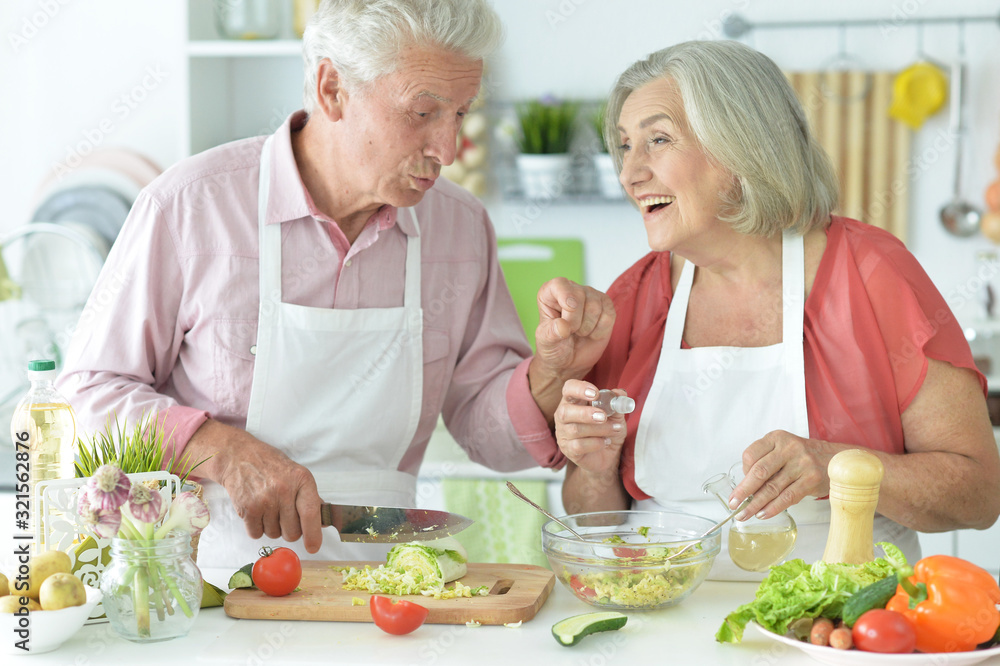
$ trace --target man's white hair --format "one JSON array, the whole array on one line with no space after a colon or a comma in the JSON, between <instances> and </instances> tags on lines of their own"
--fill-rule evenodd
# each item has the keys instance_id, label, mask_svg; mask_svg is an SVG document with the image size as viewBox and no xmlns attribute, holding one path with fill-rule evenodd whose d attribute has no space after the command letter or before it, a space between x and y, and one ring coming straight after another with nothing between
<instances>
[{"instance_id":1,"label":"man's white hair","mask_svg":"<svg viewBox=\"0 0 1000 666\"><path fill-rule=\"evenodd\" d=\"M318 68L322 60L329 59L347 87L361 88L378 78L396 71L401 51L410 46L438 47L477 60L483 60L499 47L504 37L503 24L487 0L324 0L308 23L303 36L303 55L305 66L304 109L311 114L315 106Z\"/></svg>"}]
</instances>

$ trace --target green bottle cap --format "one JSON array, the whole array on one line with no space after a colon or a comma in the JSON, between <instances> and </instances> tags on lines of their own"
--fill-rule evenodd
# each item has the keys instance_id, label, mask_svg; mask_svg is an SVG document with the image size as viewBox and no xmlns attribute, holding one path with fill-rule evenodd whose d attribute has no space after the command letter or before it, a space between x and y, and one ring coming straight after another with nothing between
<instances>
[{"instance_id":1,"label":"green bottle cap","mask_svg":"<svg viewBox=\"0 0 1000 666\"><path fill-rule=\"evenodd\" d=\"M55 370L55 362L51 360L33 360L28 362L28 371L46 371Z\"/></svg>"}]
</instances>

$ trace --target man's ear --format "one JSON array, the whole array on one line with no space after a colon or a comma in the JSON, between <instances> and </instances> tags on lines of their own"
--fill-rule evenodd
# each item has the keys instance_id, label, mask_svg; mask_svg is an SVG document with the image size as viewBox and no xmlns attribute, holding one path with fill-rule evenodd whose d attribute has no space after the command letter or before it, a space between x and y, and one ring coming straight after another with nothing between
<instances>
[{"instance_id":1,"label":"man's ear","mask_svg":"<svg viewBox=\"0 0 1000 666\"><path fill-rule=\"evenodd\" d=\"M340 74L329 59L322 59L319 65L317 76L316 90L317 98L316 110L323 114L327 119L334 122L340 120L343 116L344 111L343 107L347 97Z\"/></svg>"}]
</instances>

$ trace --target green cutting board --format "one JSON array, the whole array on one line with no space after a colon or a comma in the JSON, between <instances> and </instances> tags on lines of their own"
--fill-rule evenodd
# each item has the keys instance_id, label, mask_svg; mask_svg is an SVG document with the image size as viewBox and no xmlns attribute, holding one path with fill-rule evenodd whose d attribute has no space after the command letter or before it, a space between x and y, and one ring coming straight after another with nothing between
<instances>
[{"instance_id":1,"label":"green cutting board","mask_svg":"<svg viewBox=\"0 0 1000 666\"><path fill-rule=\"evenodd\" d=\"M582 285L585 279L583 241L575 239L554 239L532 238L528 239L498 239L498 251L500 263L517 311L533 350L535 346L535 332L539 322L537 303L537 294L540 287L549 280L556 277L564 277Z\"/></svg>"}]
</instances>

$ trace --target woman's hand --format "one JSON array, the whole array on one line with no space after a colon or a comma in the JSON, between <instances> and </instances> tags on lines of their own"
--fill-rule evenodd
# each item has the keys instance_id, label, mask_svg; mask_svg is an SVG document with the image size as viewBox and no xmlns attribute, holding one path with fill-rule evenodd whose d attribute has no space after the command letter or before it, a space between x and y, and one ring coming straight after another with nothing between
<instances>
[{"instance_id":1,"label":"woman's hand","mask_svg":"<svg viewBox=\"0 0 1000 666\"><path fill-rule=\"evenodd\" d=\"M622 414L607 415L600 409L590 405L597 396L598 388L588 382L580 380L567 380L563 385L561 401L555 412L555 431L558 445L567 458L581 469L592 474L604 474L612 470L617 474L621 450L626 434L625 418ZM624 391L616 389L615 394L625 395Z\"/></svg>"},{"instance_id":2,"label":"woman's hand","mask_svg":"<svg viewBox=\"0 0 1000 666\"><path fill-rule=\"evenodd\" d=\"M849 447L803 438L782 430L775 430L749 445L744 451L742 460L745 477L733 492L733 507L751 494L755 497L740 516L756 515L764 519L772 517L808 496L823 497L829 493L829 479L827 475L827 467L831 458L839 451Z\"/></svg>"}]
</instances>

